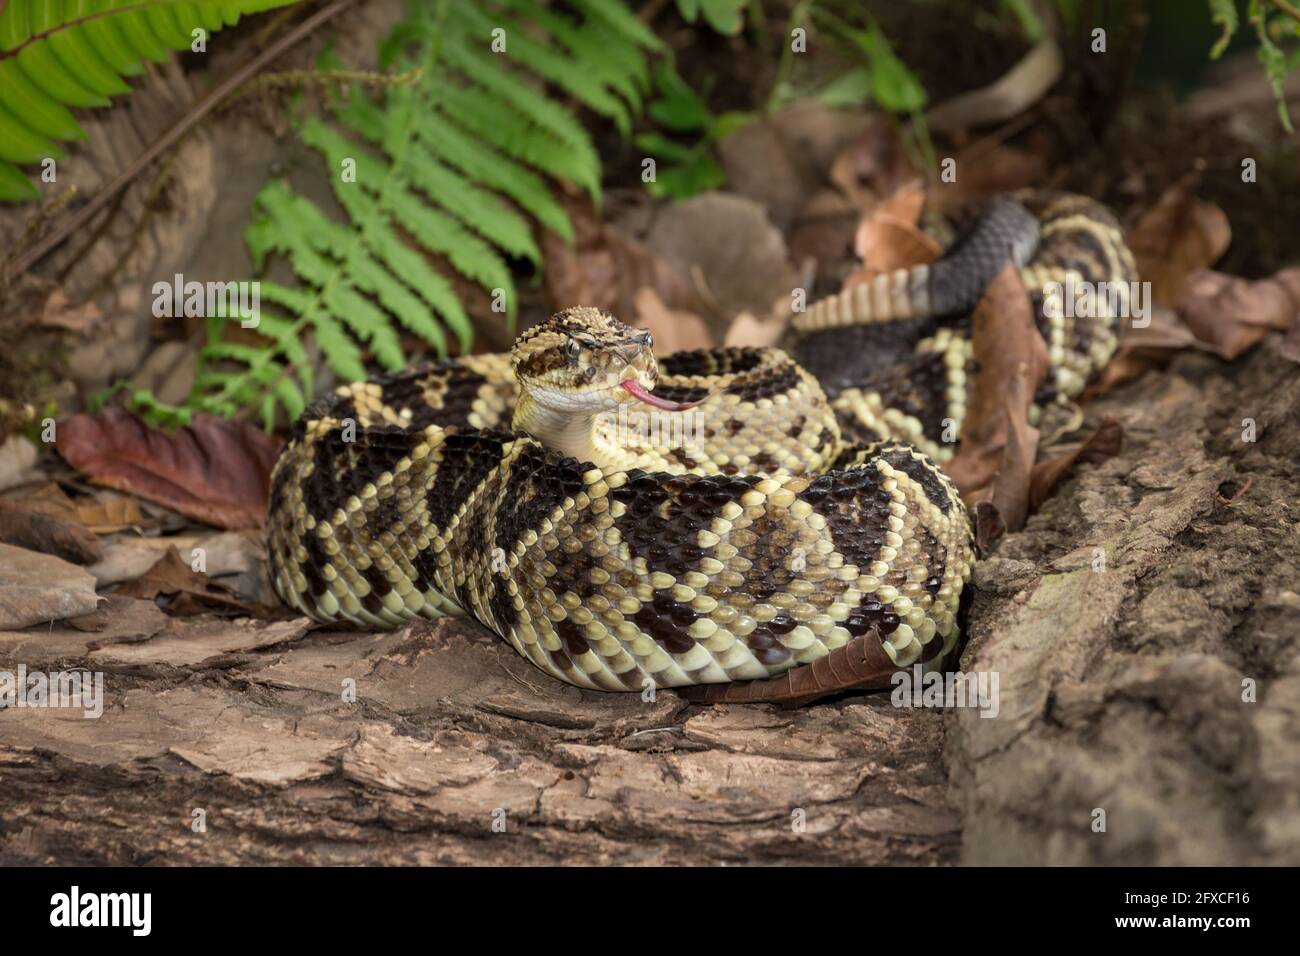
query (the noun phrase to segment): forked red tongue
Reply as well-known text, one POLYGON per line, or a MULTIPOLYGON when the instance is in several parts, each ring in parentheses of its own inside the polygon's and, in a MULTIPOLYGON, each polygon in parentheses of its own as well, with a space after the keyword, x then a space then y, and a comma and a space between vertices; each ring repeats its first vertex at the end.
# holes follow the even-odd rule
POLYGON ((654 394, 643 387, 634 379, 627 379, 620 383, 623 388, 636 399, 651 406, 670 411, 679 411, 688 409, 699 405, 702 400, 688 403, 678 403, 654 394))

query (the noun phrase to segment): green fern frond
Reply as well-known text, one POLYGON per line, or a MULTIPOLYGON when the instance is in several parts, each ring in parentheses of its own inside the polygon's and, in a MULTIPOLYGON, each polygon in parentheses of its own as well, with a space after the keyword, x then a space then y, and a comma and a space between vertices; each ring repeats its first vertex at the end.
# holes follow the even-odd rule
POLYGON ((532 0, 497 0, 410 5, 407 18, 381 47, 381 60, 394 70, 413 66, 401 54, 417 47, 418 81, 366 90, 358 86, 330 100, 328 114, 303 120, 297 135, 323 159, 343 219, 277 181, 262 188, 245 240, 260 272, 274 254, 290 266, 295 282, 261 284, 264 299, 288 315, 265 316, 257 331, 269 342, 263 349, 223 340, 223 327, 211 323, 192 405, 225 415, 256 408, 269 428, 281 410, 294 417, 311 397, 312 381, 304 373, 317 356, 337 377, 364 378, 366 361, 391 370, 407 363, 398 329, 414 335, 439 355, 471 348, 472 328, 447 269, 488 291, 512 324, 517 306, 511 262, 540 265, 541 253, 530 219, 572 242, 574 227, 556 197, 555 181, 570 183, 600 198, 600 161, 590 136, 561 97, 569 97, 627 130, 642 104, 650 76, 645 54, 662 48, 658 40, 614 0, 586 0, 555 9, 532 0))
POLYGON ((65 158, 58 142, 73 142, 86 138, 68 108, 103 107, 132 88, 122 79, 142 72, 141 60, 165 62, 172 50, 190 50, 200 29, 204 37, 247 14, 287 5, 298 0, 209 0, 205 3, 164 0, 12 0, 0 5, 0 201, 39 200, 40 191, 16 166, 65 158))

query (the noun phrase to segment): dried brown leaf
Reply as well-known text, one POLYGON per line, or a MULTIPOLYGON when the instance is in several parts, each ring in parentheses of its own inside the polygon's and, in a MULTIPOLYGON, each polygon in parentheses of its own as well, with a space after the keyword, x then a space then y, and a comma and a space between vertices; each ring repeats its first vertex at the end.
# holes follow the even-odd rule
POLYGON ((1182 296, 1187 279, 1192 273, 1210 266, 1225 252, 1231 240, 1231 227, 1224 212, 1213 204, 1198 199, 1193 195, 1202 175, 1198 168, 1167 189, 1152 207, 1141 216, 1127 238, 1143 280, 1151 282, 1154 302, 1173 306, 1182 296))
POLYGON ((880 274, 932 262, 940 256, 942 248, 935 240, 921 231, 917 225, 925 198, 917 183, 912 183, 880 204, 862 219, 855 237, 855 251, 863 264, 844 279, 844 287, 849 288, 869 281, 880 274))
POLYGON ((61 288, 54 288, 46 298, 38 324, 47 327, 60 328, 79 333, 83 333, 93 328, 103 319, 103 314, 92 300, 75 305, 70 302, 67 296, 61 288))
POLYGON ((904 183, 915 176, 893 124, 886 117, 874 117, 852 143, 838 154, 831 166, 830 179, 861 211, 869 210, 883 198, 891 195, 904 183))
POLYGON ((139 525, 144 519, 137 500, 133 497, 102 492, 103 497, 82 497, 75 500, 67 495, 57 483, 49 482, 22 499, 21 506, 37 512, 77 523, 97 534, 109 534, 139 525))
POLYGON ((675 306, 691 304, 694 297, 689 281, 642 243, 630 237, 617 227, 603 223, 589 201, 560 197, 575 228, 575 240, 571 245, 549 231, 542 233, 542 246, 545 264, 544 281, 552 305, 559 309, 580 305, 597 307, 627 318, 634 314, 636 293, 643 287, 653 288, 663 300, 675 306))
POLYGON ((728 327, 724 341, 725 346, 761 347, 774 347, 781 339, 788 325, 789 313, 761 319, 750 312, 746 311, 736 316, 728 327))
POLYGON ((210 415, 195 414, 192 424, 170 434, 151 428, 123 408, 112 406, 94 415, 78 415, 58 425, 56 449, 69 464, 98 484, 128 492, 171 508, 192 519, 226 529, 258 527, 264 522, 271 472, 283 441, 248 424, 227 421, 210 415))
POLYGON ((1300 313, 1300 268, 1292 268, 1267 279, 1249 280, 1201 269, 1188 277, 1178 302, 1179 313, 1197 339, 1206 343, 1225 360, 1231 360, 1242 354, 1271 330, 1288 331, 1295 327, 1300 313))
POLYGON ((30 550, 53 555, 76 564, 92 564, 103 558, 104 550, 98 537, 78 523, 44 513, 17 503, 0 501, 0 541, 30 550))
POLYGON ((954 169, 960 171, 954 181, 936 183, 928 190, 927 201, 934 210, 941 211, 993 196, 1020 189, 1042 182, 1047 170, 1045 161, 1039 156, 1021 149, 985 140, 978 140, 956 153, 954 169))
POLYGON ((283 616, 280 611, 266 608, 244 599, 206 573, 195 571, 190 563, 183 559, 176 548, 172 547, 141 577, 119 587, 115 593, 121 596, 155 600, 165 598, 165 611, 175 616, 192 616, 216 611, 231 616, 283 616))
POLYGON ((1030 301, 1017 272, 1008 266, 991 285, 974 313, 972 343, 978 368, 965 421, 961 448, 946 469, 970 505, 983 501, 994 503, 1007 529, 1018 530, 1028 512, 1030 476, 1037 448, 1038 432, 1028 425, 1028 414, 1035 391, 1044 378, 1048 365, 1047 347, 1034 324, 1030 301))
POLYGON ((637 292, 635 299, 635 324, 651 331, 654 337, 655 351, 664 354, 689 350, 711 348, 716 344, 708 326, 697 314, 683 310, 674 310, 667 307, 652 288, 644 287, 637 292))

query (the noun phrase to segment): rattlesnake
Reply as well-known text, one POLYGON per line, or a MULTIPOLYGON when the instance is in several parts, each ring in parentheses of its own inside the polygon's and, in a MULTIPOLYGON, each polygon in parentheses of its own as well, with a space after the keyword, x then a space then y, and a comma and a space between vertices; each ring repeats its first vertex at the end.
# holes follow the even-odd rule
POLYGON ((941 660, 958 640, 958 604, 974 560, 970 521, 956 489, 937 463, 950 457, 972 374, 969 312, 1008 261, 1019 267, 1052 361, 1049 377, 1036 398, 1040 406, 1074 394, 1113 351, 1124 297, 1090 316, 1068 317, 1046 306, 1045 290, 1052 281, 1107 281, 1127 291, 1136 271, 1117 224, 1104 206, 1072 195, 1028 193, 989 202, 933 264, 886 274, 796 314, 784 349, 732 348, 655 357, 650 336, 592 308, 571 308, 522 333, 512 353, 454 358, 341 388, 303 414, 273 474, 268 534, 272 582, 286 603, 321 621, 345 620, 369 629, 464 612, 491 629, 548 674, 581 687, 615 691, 732 683, 750 697, 811 695, 829 685, 876 685, 896 667, 941 660))

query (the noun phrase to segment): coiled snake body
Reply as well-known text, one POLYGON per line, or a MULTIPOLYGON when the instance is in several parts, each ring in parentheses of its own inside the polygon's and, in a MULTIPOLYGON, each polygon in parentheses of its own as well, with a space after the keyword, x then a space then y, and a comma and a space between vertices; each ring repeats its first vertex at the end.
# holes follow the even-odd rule
POLYGON ((1113 216, 1091 200, 1062 194, 1026 194, 991 202, 933 264, 879 277, 796 315, 785 349, 723 349, 654 357, 649 335, 594 309, 570 309, 523 333, 511 354, 459 357, 342 388, 303 414, 273 474, 268 537, 273 584, 286 603, 321 621, 345 619, 367 628, 390 628, 415 619, 466 613, 494 631, 545 672, 581 687, 615 690, 741 682, 828 668, 852 671, 866 662, 874 680, 896 667, 941 659, 958 639, 957 608, 975 557, 966 509, 938 463, 952 455, 952 427, 962 420, 971 365, 969 312, 1008 261, 1019 266, 1051 355, 1051 374, 1038 402, 1075 394, 1116 347, 1116 310, 1069 319, 1043 307, 1044 287, 1069 277, 1128 288, 1135 269, 1113 216))

